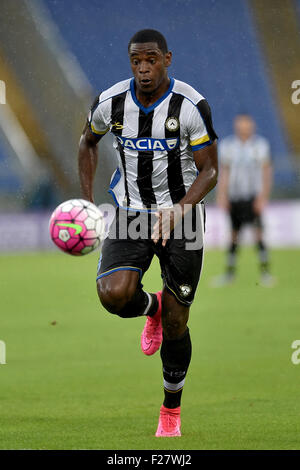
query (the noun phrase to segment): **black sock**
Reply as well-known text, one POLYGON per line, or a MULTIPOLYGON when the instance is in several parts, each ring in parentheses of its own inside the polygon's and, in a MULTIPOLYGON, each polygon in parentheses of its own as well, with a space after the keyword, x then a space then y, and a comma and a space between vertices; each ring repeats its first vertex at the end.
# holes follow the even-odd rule
POLYGON ((152 317, 157 311, 159 306, 156 294, 150 293, 149 295, 151 296, 152 300, 152 304, 150 306, 148 311, 146 315, 152 317))
POLYGON ((258 243, 257 241, 257 247, 259 258, 260 265, 260 269, 262 273, 268 273, 269 271, 269 257, 267 248, 263 241, 259 241, 258 243))
POLYGON ((180 406, 182 391, 187 371, 190 363, 192 350, 189 329, 187 328, 183 335, 179 338, 170 340, 163 338, 160 354, 161 356, 163 367, 164 389, 165 398, 163 403, 166 408, 175 408, 180 406))
POLYGON ((237 243, 231 243, 227 253, 227 258, 226 273, 229 274, 233 275, 235 274, 236 266, 236 261, 238 245, 237 243))
POLYGON ((132 318, 144 315, 148 315, 151 316, 155 314, 158 308, 158 302, 157 298, 155 294, 149 294, 144 291, 141 286, 138 286, 132 298, 125 306, 122 310, 118 312, 118 315, 123 318, 132 318))

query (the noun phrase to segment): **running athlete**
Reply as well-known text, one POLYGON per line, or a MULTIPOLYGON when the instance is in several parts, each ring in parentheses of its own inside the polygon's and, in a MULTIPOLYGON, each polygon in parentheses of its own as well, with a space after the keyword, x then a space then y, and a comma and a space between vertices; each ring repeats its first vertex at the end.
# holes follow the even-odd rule
POLYGON ((175 229, 192 213, 191 222, 194 228, 197 220, 204 224, 203 198, 217 183, 217 158, 216 135, 213 129, 209 105, 203 97, 189 85, 168 76, 168 68, 171 64, 172 55, 162 34, 154 30, 143 30, 136 33, 129 42, 128 49, 133 78, 119 82, 99 95, 91 109, 80 143, 79 154, 79 173, 83 198, 93 201, 93 184, 97 161, 97 145, 101 137, 110 130, 115 137, 115 147, 119 164, 112 178, 110 188, 117 206, 116 216, 109 233, 104 242, 98 267, 97 288, 101 303, 108 311, 123 318, 137 317, 143 315, 147 318, 141 338, 141 347, 144 354, 152 355, 160 348, 163 369, 164 399, 161 408, 156 436, 181 436, 180 409, 182 391, 191 357, 191 343, 189 329, 187 325, 190 307, 193 301, 202 266, 203 245, 188 249, 185 233, 179 238, 174 236, 175 229), (159 258, 164 288, 155 294, 144 291, 141 281, 155 253, 159 258), (125 220, 127 225, 136 221, 142 214, 144 218, 143 230, 149 219, 154 217, 154 224, 149 223, 146 237, 121 237, 118 230, 125 220))
POLYGON ((274 280, 269 271, 269 259, 267 247, 263 239, 263 230, 261 216, 269 198, 271 187, 272 174, 270 156, 270 145, 264 137, 255 134, 255 123, 252 117, 246 114, 239 114, 234 121, 234 134, 223 139, 219 145, 219 151, 221 167, 219 183, 217 193, 217 204, 229 213, 231 224, 231 241, 228 249, 225 274, 216 278, 213 283, 216 287, 234 282, 236 270, 236 257, 240 232, 244 225, 250 224, 254 227, 256 243, 258 252, 261 277, 261 285, 272 287, 274 280))

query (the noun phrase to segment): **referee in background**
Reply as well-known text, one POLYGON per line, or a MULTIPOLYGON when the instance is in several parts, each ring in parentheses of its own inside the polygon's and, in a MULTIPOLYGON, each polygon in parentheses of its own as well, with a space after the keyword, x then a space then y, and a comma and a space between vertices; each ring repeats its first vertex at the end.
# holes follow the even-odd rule
POLYGON ((272 183, 272 173, 269 142, 263 137, 255 133, 255 122, 249 114, 238 114, 234 120, 234 134, 227 137, 220 141, 219 146, 220 168, 220 175, 217 190, 217 202, 218 206, 229 213, 231 224, 231 241, 227 253, 225 274, 213 279, 212 286, 217 287, 232 283, 235 279, 236 269, 236 260, 239 242, 239 235, 242 227, 247 224, 251 224, 254 228, 260 268, 260 284, 270 288, 275 282, 269 271, 269 254, 263 238, 263 230, 261 218, 262 213, 268 202, 272 183))

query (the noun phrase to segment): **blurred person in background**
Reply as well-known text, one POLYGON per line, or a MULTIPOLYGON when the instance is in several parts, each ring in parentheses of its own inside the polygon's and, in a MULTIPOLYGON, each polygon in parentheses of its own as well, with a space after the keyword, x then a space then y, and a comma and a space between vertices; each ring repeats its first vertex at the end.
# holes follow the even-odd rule
POLYGON ((220 165, 220 176, 217 191, 217 205, 229 213, 231 225, 231 238, 227 253, 225 273, 213 279, 212 286, 218 287, 232 283, 235 279, 237 255, 240 231, 245 225, 249 224, 253 226, 259 260, 260 276, 261 285, 271 287, 274 283, 274 278, 270 275, 269 264, 269 253, 263 238, 262 214, 268 202, 272 183, 272 172, 269 142, 263 137, 255 133, 256 126, 252 117, 246 113, 237 115, 234 120, 234 134, 227 137, 220 141, 219 147, 220 165))

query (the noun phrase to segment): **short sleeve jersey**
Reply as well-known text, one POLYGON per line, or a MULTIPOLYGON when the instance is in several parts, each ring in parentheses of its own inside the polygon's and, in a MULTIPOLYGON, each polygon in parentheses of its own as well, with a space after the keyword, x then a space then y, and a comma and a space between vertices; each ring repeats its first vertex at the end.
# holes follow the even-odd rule
POLYGON ((235 135, 231 135, 221 140, 218 147, 220 164, 229 168, 229 199, 233 201, 244 200, 249 200, 259 194, 262 188, 262 169, 264 164, 270 161, 270 146, 268 141, 263 137, 258 135, 254 135, 244 142, 235 135))
POLYGON ((88 120, 91 131, 97 135, 102 136, 109 131, 115 136, 114 145, 118 159, 118 166, 111 179, 110 190, 117 204, 123 207, 138 209, 157 207, 171 207, 182 199, 198 175, 192 152, 212 144, 217 137, 213 128, 210 109, 208 104, 204 97, 186 83, 170 78, 170 85, 165 94, 149 107, 144 107, 137 99, 134 79, 129 79, 118 83, 100 94, 90 112, 88 120))

